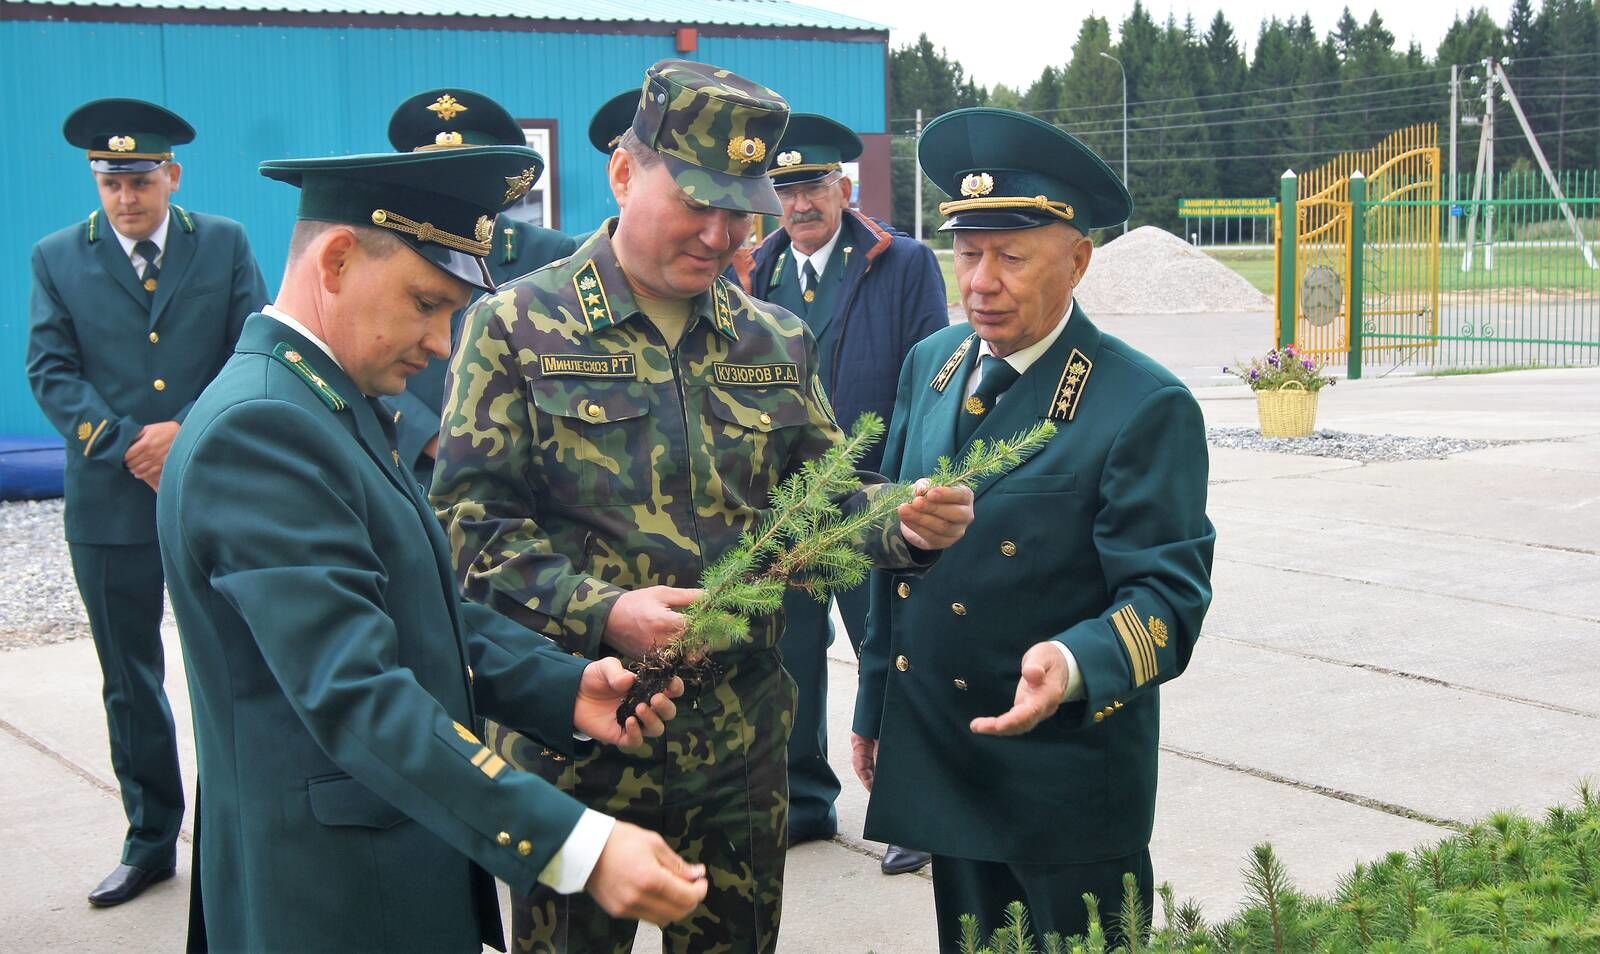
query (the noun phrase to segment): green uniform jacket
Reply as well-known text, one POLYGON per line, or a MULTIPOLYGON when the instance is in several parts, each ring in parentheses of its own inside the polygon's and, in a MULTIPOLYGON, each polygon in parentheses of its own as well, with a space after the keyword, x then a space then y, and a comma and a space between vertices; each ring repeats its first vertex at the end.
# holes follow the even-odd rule
MULTIPOLYGON (((1131 854, 1148 846, 1154 816, 1160 711, 1158 686, 1185 670, 1209 602, 1214 530, 1206 515, 1207 447, 1202 415, 1192 395, 1170 372, 1095 326, 1076 307, 1061 337, 1010 388, 973 437, 1007 437, 1051 417, 1059 432, 1034 459, 978 488, 975 523, 922 579, 874 573, 854 730, 881 743, 864 833, 867 838, 969 859, 1038 864, 1082 863, 1131 854), (1009 738, 978 736, 967 728, 972 718, 1010 709, 1026 649, 1049 638, 1066 644, 1081 667, 1088 700, 1069 703, 1027 735, 1009 738)), ((962 326, 937 333, 914 348, 903 370, 884 465, 889 476, 927 473, 940 455, 955 455, 955 423, 978 350, 978 339, 962 326)))
POLYGON ((533 776, 509 768, 481 744, 473 728, 482 713, 569 749, 581 662, 487 608, 460 601, 450 573, 446 540, 410 475, 399 466, 384 423, 346 375, 314 344, 268 316, 248 320, 234 357, 196 403, 169 455, 157 509, 163 557, 183 645, 193 705, 202 791, 202 866, 206 925, 211 950, 473 951, 502 937, 491 873, 526 893, 577 822, 582 806, 533 776))
MULTIPOLYGON (((383 399, 393 413, 399 450, 403 461, 415 467, 421 459, 423 448, 438 435, 444 398, 448 360, 429 361, 428 368, 410 377, 405 392, 383 399)), ((496 285, 503 284, 554 261, 570 256, 577 246, 577 241, 566 234, 500 215, 497 219, 492 251, 485 260, 496 285)), ((463 311, 452 316, 452 354, 459 340, 463 311)), ((432 468, 422 467, 420 473, 432 468)))
POLYGON ((84 222, 46 236, 33 247, 28 373, 38 405, 67 442, 65 532, 72 543, 109 545, 155 543, 155 492, 126 469, 122 459, 143 425, 171 420, 183 421, 195 399, 228 359, 246 317, 268 301, 266 287, 241 225, 227 218, 188 212, 173 205, 156 293, 146 292, 116 236, 98 210, 84 222))
MULTIPOLYGON (((586 656, 596 657, 609 609, 623 591, 655 585, 697 587, 702 571, 753 528, 781 479, 843 438, 816 372, 814 339, 801 321, 785 310, 753 300, 723 277, 692 302, 692 320, 675 350, 639 310, 614 255, 608 221, 571 257, 528 276, 471 307, 454 361, 432 498, 448 525, 456 568, 467 593, 586 656)), ((894 522, 867 544, 881 566, 917 566, 894 522)), ((752 626, 753 641, 736 652, 770 649, 777 641, 776 619, 752 626)))

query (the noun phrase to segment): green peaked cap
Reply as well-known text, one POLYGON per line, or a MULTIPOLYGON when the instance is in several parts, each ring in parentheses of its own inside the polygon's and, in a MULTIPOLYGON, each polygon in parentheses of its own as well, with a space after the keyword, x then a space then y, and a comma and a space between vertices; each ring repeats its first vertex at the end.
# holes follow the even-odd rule
POLYGON ((841 168, 841 163, 856 160, 863 153, 863 144, 858 135, 842 124, 819 114, 793 113, 782 139, 770 159, 769 172, 776 186, 794 185, 821 179, 841 168))
POLYGON ((391 153, 271 161, 260 164, 262 175, 301 188, 298 218, 381 228, 391 231, 429 262, 476 287, 493 290, 494 284, 482 259, 491 249, 495 215, 525 194, 542 171, 543 161, 537 152, 525 146, 491 146, 412 153, 391 153))
POLYGON ((93 171, 109 173, 147 172, 173 159, 173 147, 191 142, 195 137, 194 129, 175 113, 155 104, 137 99, 115 98, 91 101, 77 108, 65 119, 62 132, 70 144, 86 150, 93 171))
POLYGON ((635 88, 620 92, 608 99, 594 114, 588 128, 589 141, 602 155, 610 156, 615 149, 622 134, 629 128, 638 109, 641 97, 641 89, 635 88))
POLYGON ((1132 199, 1121 180, 1095 152, 1071 134, 1034 116, 999 108, 975 107, 944 113, 926 126, 918 145, 918 161, 927 176, 952 199, 939 207, 949 217, 939 230, 994 230, 1030 228, 1063 221, 1085 232, 1122 223, 1132 212, 1132 199))
POLYGON ((388 128, 388 138, 396 151, 407 152, 489 145, 526 145, 526 137, 520 125, 498 102, 483 94, 460 88, 439 88, 418 93, 401 103, 392 116, 388 128))

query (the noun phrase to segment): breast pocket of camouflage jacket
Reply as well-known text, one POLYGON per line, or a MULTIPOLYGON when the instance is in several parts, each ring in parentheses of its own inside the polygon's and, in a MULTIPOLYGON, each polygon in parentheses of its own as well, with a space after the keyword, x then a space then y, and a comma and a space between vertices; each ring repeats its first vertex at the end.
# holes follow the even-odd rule
POLYGON ((712 386, 706 390, 710 408, 715 465, 728 493, 741 496, 752 508, 768 507, 771 490, 782 479, 793 449, 810 417, 803 390, 787 387, 753 388, 725 388, 712 386))
POLYGON ((650 404, 642 385, 635 382, 598 384, 586 381, 578 385, 537 381, 531 388, 536 413, 537 468, 544 478, 548 495, 576 506, 607 506, 635 504, 649 499, 651 491, 650 454, 651 436, 650 404))

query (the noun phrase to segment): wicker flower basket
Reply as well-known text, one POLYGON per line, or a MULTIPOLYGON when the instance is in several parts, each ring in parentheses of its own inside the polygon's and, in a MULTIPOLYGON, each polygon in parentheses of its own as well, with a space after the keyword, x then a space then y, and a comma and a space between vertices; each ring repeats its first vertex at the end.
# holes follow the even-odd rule
POLYGON ((1261 430, 1264 438, 1309 437, 1314 432, 1318 398, 1318 392, 1306 390, 1298 381, 1290 381, 1278 390, 1261 390, 1256 392, 1261 430))

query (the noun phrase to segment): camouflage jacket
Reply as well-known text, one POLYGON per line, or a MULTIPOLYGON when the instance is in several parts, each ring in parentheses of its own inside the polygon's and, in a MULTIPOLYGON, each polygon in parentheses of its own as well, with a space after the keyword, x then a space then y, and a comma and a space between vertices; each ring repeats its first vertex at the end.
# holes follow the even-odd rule
MULTIPOLYGON (((609 220, 570 257, 516 281, 470 308, 451 368, 432 499, 448 532, 463 593, 589 657, 598 656, 606 617, 621 592, 653 585, 697 587, 703 570, 754 526, 772 490, 784 477, 843 438, 817 374, 815 341, 800 319, 780 308, 756 301, 724 278, 693 301, 691 321, 675 351, 639 310, 612 248, 609 220)), ((919 562, 893 523, 866 543, 867 552, 884 568, 917 568, 919 562)), ((778 638, 775 620, 753 624, 751 649, 770 647, 778 638)), ((869 495, 881 477, 863 474, 869 495)))

